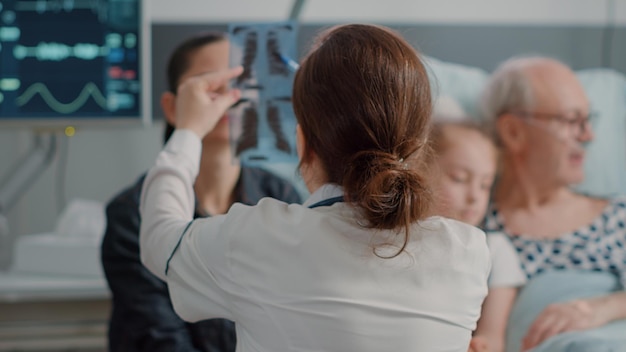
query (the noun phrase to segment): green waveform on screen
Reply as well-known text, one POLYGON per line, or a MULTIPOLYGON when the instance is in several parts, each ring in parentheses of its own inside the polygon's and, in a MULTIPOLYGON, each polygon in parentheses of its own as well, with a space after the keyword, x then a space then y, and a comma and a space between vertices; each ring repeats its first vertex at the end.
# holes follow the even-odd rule
POLYGON ((67 103, 62 103, 57 100, 43 83, 36 83, 27 88, 16 100, 17 105, 21 107, 25 105, 37 94, 39 94, 48 106, 55 111, 62 114, 69 114, 75 112, 85 105, 90 96, 101 107, 105 110, 107 106, 106 99, 94 82, 88 82, 83 88, 78 96, 74 101, 67 103))

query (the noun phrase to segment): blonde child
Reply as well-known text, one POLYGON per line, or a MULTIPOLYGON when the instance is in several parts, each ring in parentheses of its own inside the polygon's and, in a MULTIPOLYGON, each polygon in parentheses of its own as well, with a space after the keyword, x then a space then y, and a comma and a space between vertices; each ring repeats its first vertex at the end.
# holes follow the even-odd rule
MULTIPOLYGON (((497 149, 491 139, 478 125, 466 120, 450 119, 435 116, 431 139, 433 144, 434 157, 433 168, 437 215, 455 219, 475 226, 479 225, 485 215, 490 196, 490 191, 496 174, 497 164, 497 149)), ((517 288, 525 283, 526 277, 522 271, 514 249, 508 238, 502 233, 487 233, 487 242, 491 251, 492 269, 489 281, 489 293, 483 304, 481 317, 478 323, 469 351, 478 352, 499 352, 504 350, 506 326, 509 314, 517 294, 517 288)))

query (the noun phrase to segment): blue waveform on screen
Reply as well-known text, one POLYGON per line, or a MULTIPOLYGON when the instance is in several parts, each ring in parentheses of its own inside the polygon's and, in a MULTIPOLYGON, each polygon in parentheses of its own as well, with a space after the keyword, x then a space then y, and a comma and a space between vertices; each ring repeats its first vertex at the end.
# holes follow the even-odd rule
POLYGON ((16 45, 13 50, 14 57, 18 60, 22 60, 29 57, 34 57, 41 61, 61 61, 71 57, 73 57, 85 60, 92 60, 108 54, 108 48, 104 46, 99 46, 95 44, 85 43, 78 43, 73 46, 69 46, 65 44, 53 42, 49 43, 44 42, 40 42, 36 47, 29 47, 21 45, 16 45))
POLYGON ((42 14, 49 12, 58 13, 62 11, 65 12, 71 12, 75 10, 87 9, 98 15, 99 20, 103 22, 106 21, 108 9, 106 1, 100 0, 35 0, 29 1, 23 0, 17 2, 15 8, 16 11, 33 11, 42 14))
POLYGON ((102 109, 107 110, 107 100, 97 86, 92 82, 88 82, 83 88, 76 99, 69 103, 62 103, 57 100, 43 83, 36 83, 27 88, 16 100, 17 105, 21 107, 25 105, 37 94, 39 94, 48 106, 55 111, 62 114, 69 114, 75 112, 85 105, 90 96, 102 109))

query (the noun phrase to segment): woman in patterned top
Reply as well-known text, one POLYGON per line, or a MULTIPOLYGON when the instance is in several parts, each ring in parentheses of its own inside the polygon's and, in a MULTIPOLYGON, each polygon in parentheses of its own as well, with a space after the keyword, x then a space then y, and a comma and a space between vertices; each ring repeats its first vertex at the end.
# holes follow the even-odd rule
MULTIPOLYGON (((599 199, 575 193, 569 186, 583 181, 584 145, 594 139, 590 124, 589 102, 582 87, 571 69, 556 60, 538 57, 512 59, 502 64, 494 73, 483 95, 483 108, 486 118, 492 122, 503 152, 502 170, 493 195, 493 202, 483 225, 486 231, 502 231, 510 237, 516 249, 523 269, 529 279, 545 271, 566 269, 611 272, 619 277, 623 285, 626 284, 626 199, 599 199)), ((605 296, 548 305, 529 327, 522 343, 524 350, 535 347, 552 336, 569 331, 592 329, 626 317, 626 292, 622 291, 605 296)))

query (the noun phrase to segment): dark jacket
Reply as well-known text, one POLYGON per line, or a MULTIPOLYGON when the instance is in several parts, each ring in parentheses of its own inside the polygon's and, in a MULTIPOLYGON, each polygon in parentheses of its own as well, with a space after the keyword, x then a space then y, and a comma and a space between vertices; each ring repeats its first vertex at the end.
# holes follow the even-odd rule
MULTIPOLYGON (((148 351, 153 352, 166 351, 170 352, 195 351, 218 352, 235 351, 236 341, 234 323, 224 319, 213 319, 192 324, 182 321, 173 310, 166 283, 152 274, 141 264, 139 252, 139 231, 140 225, 139 202, 144 175, 136 183, 113 198, 106 207, 107 225, 101 248, 101 258, 104 271, 112 296, 112 312, 109 325, 109 351, 113 352, 148 351)), ((301 203, 301 198, 292 184, 262 169, 243 167, 235 192, 235 201, 251 205, 256 204, 262 197, 271 197, 290 203, 301 203)))

